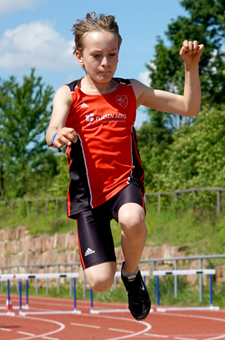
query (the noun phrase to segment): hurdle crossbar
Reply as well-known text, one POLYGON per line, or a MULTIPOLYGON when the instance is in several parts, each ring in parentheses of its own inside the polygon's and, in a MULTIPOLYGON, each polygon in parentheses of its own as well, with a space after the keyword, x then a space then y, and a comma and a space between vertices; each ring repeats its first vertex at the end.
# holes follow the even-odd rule
MULTIPOLYGON (((93 294, 92 288, 91 290, 90 288, 90 313, 92 314, 109 313, 113 313, 130 312, 128 308, 124 309, 100 309, 98 310, 94 309, 93 294)), ((143 276, 144 280, 145 283, 146 281, 146 277, 150 275, 149 271, 141 271, 141 275, 143 276)), ((117 271, 115 274, 114 278, 121 277, 121 272, 117 271)))
POLYGON ((39 279, 45 279, 64 278, 77 278, 79 277, 79 273, 52 273, 30 274, 27 273, 23 274, 6 274, 0 275, 0 281, 14 280, 18 280, 39 279))
POLYGON ((181 270, 163 271, 157 270, 159 271, 153 271, 153 276, 156 277, 156 287, 157 305, 157 309, 155 309, 159 312, 173 311, 186 310, 219 310, 220 308, 216 306, 213 306, 213 300, 212 279, 212 275, 215 275, 216 272, 215 269, 200 269, 198 270, 181 270), (159 276, 174 275, 172 276, 187 275, 199 275, 202 274, 209 275, 210 285, 210 306, 208 307, 179 307, 163 308, 159 307, 160 303, 159 282, 159 276))

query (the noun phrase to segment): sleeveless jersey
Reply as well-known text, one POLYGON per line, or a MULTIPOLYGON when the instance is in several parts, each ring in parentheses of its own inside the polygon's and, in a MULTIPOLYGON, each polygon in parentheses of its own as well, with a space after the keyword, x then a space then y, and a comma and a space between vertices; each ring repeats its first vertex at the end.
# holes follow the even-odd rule
POLYGON ((68 85, 71 91, 72 103, 65 126, 74 128, 78 135, 78 141, 67 147, 66 151, 68 158, 68 164, 71 181, 69 186, 67 195, 68 217, 75 218, 78 213, 98 206, 109 200, 131 182, 136 182, 144 194, 144 174, 137 146, 137 139, 134 124, 136 116, 136 98, 130 80, 114 78, 119 84, 117 90, 111 93, 105 94, 92 95, 83 93, 78 86, 79 80, 74 81, 68 85))

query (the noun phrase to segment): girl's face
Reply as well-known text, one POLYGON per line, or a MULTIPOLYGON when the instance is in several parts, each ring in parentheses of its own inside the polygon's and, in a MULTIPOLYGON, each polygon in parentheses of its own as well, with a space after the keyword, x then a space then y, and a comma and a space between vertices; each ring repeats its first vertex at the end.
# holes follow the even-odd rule
POLYGON ((116 34, 106 31, 94 31, 86 34, 83 38, 83 44, 84 48, 82 53, 76 52, 76 54, 79 64, 83 66, 85 70, 87 76, 89 76, 94 82, 103 84, 109 82, 112 78, 115 72, 117 67, 119 50, 118 43, 118 37, 116 34))

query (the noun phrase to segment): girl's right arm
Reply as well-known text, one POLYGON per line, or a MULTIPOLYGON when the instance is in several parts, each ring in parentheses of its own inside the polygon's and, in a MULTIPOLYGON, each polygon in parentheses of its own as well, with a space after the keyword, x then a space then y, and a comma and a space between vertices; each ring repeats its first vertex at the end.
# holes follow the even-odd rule
POLYGON ((77 139, 77 133, 73 128, 69 128, 65 127, 65 123, 72 103, 72 99, 69 87, 65 85, 58 89, 54 97, 53 102, 53 109, 50 122, 46 134, 46 141, 48 146, 55 148, 60 148, 64 145, 71 145, 72 143, 76 143, 77 139))

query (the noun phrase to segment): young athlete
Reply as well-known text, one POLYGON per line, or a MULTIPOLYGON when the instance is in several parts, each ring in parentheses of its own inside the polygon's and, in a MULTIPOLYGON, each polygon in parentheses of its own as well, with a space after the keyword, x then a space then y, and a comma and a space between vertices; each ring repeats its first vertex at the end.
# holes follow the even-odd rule
POLYGON ((185 86, 183 96, 147 87, 135 79, 126 79, 114 78, 122 39, 114 16, 102 14, 98 16, 94 13, 88 13, 85 20, 78 20, 73 29, 75 40, 74 54, 85 72, 84 77, 60 88, 54 96, 52 116, 46 135, 47 146, 58 148, 67 145, 66 152, 68 156, 69 168, 71 180, 68 191, 68 216, 77 220, 79 243, 80 259, 88 281, 93 290, 100 292, 108 290, 112 285, 116 268, 116 260, 110 224, 112 218, 119 222, 121 230, 121 243, 125 261, 122 266, 121 273, 122 279, 128 294, 129 308, 134 318, 138 320, 144 319, 150 311, 150 299, 138 267, 147 236, 147 232, 145 224, 144 187, 144 173, 138 151, 136 135, 134 128, 137 108, 141 105, 154 109, 190 117, 197 115, 200 109, 201 94, 198 67, 199 59, 204 46, 195 41, 184 41, 180 51, 180 55, 184 62, 185 74, 185 86))

